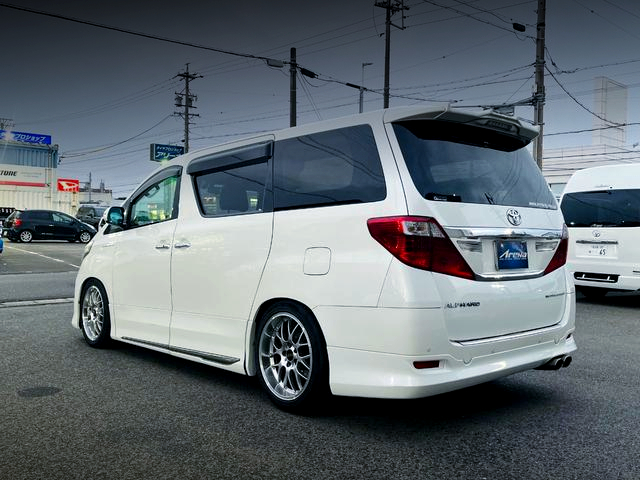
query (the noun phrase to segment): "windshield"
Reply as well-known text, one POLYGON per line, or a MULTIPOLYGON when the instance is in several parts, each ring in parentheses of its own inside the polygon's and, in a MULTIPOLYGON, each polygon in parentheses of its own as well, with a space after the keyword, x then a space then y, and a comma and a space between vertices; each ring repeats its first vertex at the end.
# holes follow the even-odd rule
POLYGON ((408 121, 396 123, 393 126, 406 163, 415 185, 425 199, 429 200, 551 209, 557 209, 557 202, 523 141, 509 135, 483 128, 445 121, 408 121))
POLYGON ((625 190, 611 190, 568 193, 563 196, 561 207, 567 226, 572 227, 640 227, 640 189, 627 189, 625 190))

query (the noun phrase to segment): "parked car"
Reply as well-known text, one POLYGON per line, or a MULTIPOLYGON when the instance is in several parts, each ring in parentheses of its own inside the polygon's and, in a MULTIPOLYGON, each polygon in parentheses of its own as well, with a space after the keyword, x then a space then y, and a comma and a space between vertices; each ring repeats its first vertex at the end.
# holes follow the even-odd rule
POLYGON ((79 241, 87 244, 97 232, 95 228, 72 217, 62 212, 49 210, 16 210, 4 221, 3 235, 12 241, 18 241, 27 243, 33 240, 67 240, 72 242, 79 241))
POLYGON ((91 225, 95 228, 98 229, 99 222, 107 208, 106 206, 90 205, 82 205, 78 210, 75 216, 78 220, 91 225))
POLYGON ((81 330, 88 345, 101 348, 114 339, 243 374, 256 375, 274 404, 292 411, 312 408, 328 394, 389 398, 414 398, 442 393, 534 368, 553 370, 568 366, 574 349, 575 289, 565 266, 568 240, 563 218, 554 197, 526 147, 538 132, 516 119, 494 113, 419 107, 392 109, 292 128, 190 153, 170 161, 151 174, 120 207, 110 207, 105 217, 106 224, 87 247, 77 276, 72 324, 81 330))
POLYGON ((594 167, 580 170, 574 173, 565 187, 561 202, 561 208, 570 233, 570 242, 568 258, 568 267, 572 271, 577 290, 587 296, 603 296, 610 291, 640 291, 640 164, 624 164, 594 167))
POLYGON ((0 253, 4 252, 3 251, 4 245, 3 240, 1 234, 1 229, 0 231, 0 253))

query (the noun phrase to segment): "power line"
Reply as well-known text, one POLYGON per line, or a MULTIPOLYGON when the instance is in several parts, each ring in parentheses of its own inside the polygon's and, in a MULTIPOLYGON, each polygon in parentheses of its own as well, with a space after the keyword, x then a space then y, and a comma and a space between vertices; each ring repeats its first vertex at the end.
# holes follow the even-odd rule
POLYGON ((59 157, 60 159, 67 158, 71 158, 88 155, 109 149, 123 144, 137 138, 153 129, 168 119, 172 117, 172 115, 167 115, 157 123, 145 130, 133 136, 126 139, 113 144, 108 145, 103 147, 88 151, 75 153, 69 153, 63 154, 59 157))
POLYGON ((609 120, 594 112, 587 107, 582 103, 572 94, 567 90, 564 86, 545 65, 545 68, 549 74, 553 79, 568 96, 578 105, 586 111, 595 117, 605 122, 619 127, 622 124, 618 124, 609 120))

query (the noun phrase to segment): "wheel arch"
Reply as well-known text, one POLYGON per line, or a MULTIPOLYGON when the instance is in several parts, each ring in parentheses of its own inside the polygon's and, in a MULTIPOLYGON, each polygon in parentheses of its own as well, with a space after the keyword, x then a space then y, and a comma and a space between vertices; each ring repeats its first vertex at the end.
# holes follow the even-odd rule
POLYGON ((297 306, 305 311, 315 323, 320 333, 320 341, 326 353, 327 347, 326 342, 322 328, 311 308, 302 302, 288 297, 279 297, 265 300, 257 309, 247 328, 247 336, 245 362, 245 370, 248 376, 255 376, 257 373, 255 353, 256 339, 257 328, 265 312, 270 308, 278 304, 289 304, 297 306))

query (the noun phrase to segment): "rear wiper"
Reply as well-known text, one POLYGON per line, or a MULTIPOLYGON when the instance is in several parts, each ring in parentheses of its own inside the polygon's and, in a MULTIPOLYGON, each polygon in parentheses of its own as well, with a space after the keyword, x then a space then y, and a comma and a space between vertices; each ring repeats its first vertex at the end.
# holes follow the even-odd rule
POLYGON ((454 194, 444 194, 432 192, 428 192, 424 197, 428 200, 448 202, 462 202, 461 196, 454 194))
POLYGON ((484 194, 489 204, 495 205, 495 201, 493 197, 490 193, 486 192, 484 194))

